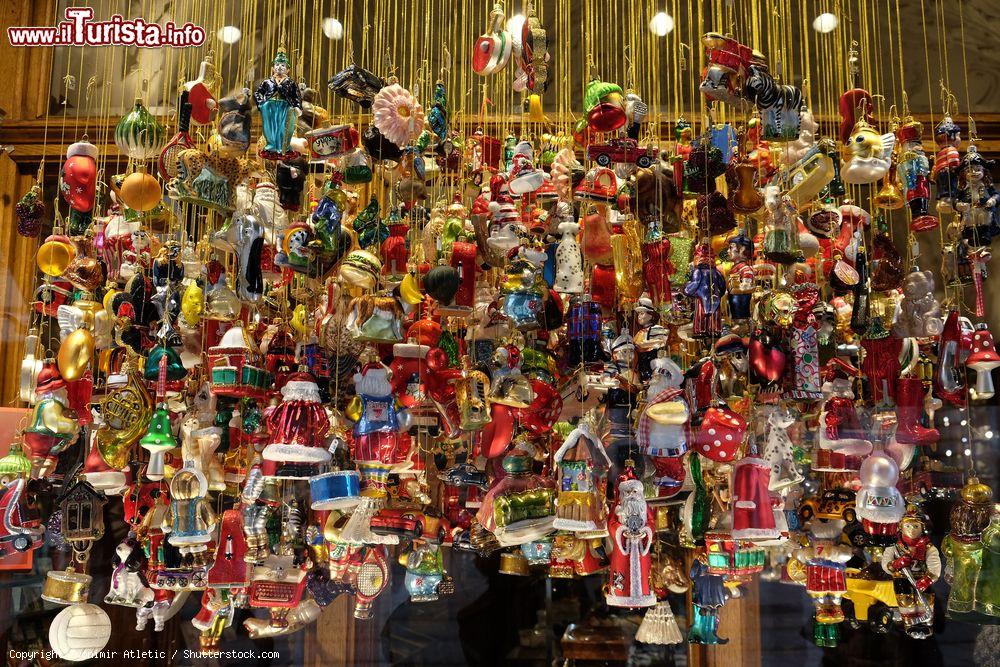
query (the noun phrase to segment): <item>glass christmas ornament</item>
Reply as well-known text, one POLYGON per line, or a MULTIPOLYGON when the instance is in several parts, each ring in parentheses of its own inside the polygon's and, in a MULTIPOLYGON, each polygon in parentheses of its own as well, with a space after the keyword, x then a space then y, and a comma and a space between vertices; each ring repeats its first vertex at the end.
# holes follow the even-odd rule
POLYGON ((105 647, 110 639, 112 628, 110 619, 106 612, 99 606, 87 603, 78 603, 65 608, 53 619, 49 628, 49 644, 55 654, 62 659, 74 662, 89 660, 97 656, 105 647))
POLYGON ((140 446, 149 452, 150 458, 145 474, 147 478, 155 481, 164 478, 164 455, 179 446, 171 431, 169 411, 164 407, 158 407, 151 417, 146 434, 139 441, 140 446))
POLYGON ((41 226, 41 222, 45 209, 42 199, 42 189, 37 183, 19 200, 15 207, 15 213, 17 217, 17 230, 20 235, 31 238, 38 237, 41 226))
POLYGON ((61 172, 60 192, 73 211, 85 214, 91 212, 94 208, 96 193, 97 169, 96 161, 98 156, 98 148, 85 139, 69 146, 66 153, 67 158, 62 167, 61 172))
POLYGON ((144 171, 137 171, 125 177, 119 189, 119 197, 123 204, 134 211, 143 212, 151 211, 159 205, 162 196, 162 192, 158 179, 144 171))
POLYGON ((64 570, 53 570, 47 573, 41 596, 44 600, 58 604, 71 605, 78 603, 86 603, 89 596, 89 587, 92 581, 92 577, 83 572, 77 572, 72 566, 64 570))
POLYGON ((70 265, 76 255, 76 249, 67 237, 61 234, 61 230, 54 230, 54 233, 43 242, 36 253, 36 262, 42 273, 52 277, 60 277, 70 265))
POLYGON ((125 467, 132 448, 146 431, 153 412, 153 400, 138 369, 137 361, 133 356, 125 360, 119 373, 111 375, 108 379, 104 398, 101 404, 101 414, 104 422, 97 428, 96 443, 102 457, 111 468, 119 470, 125 467))
POLYGON ((116 126, 114 137, 115 143, 121 153, 135 160, 146 160, 159 156, 167 138, 166 129, 149 111, 144 105, 141 98, 136 98, 133 109, 120 120, 116 126))
POLYGON ((93 334, 87 328, 81 328, 74 331, 62 340, 58 350, 57 360, 60 373, 65 380, 70 382, 80 379, 89 368, 95 351, 95 344, 93 334))
POLYGON ((373 124, 385 138, 401 148, 417 138, 424 125, 424 114, 423 107, 409 91, 393 81, 375 95, 372 105, 373 124))

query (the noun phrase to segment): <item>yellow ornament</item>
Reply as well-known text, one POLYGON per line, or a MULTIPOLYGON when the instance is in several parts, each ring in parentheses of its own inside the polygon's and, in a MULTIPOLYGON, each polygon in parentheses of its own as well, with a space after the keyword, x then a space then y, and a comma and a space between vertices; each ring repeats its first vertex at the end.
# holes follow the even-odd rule
POLYGON ((202 319, 203 309, 203 291, 195 281, 191 281, 187 286, 182 297, 181 308, 181 312, 183 323, 191 327, 197 327, 200 323, 202 319))
POLYGON ((422 302, 424 297, 419 288, 419 282, 414 273, 408 272, 402 280, 399 288, 401 297, 407 304, 416 305, 422 302))
POLYGON ((99 452, 112 468, 119 469, 126 465, 133 447, 146 431, 153 413, 153 400, 146 388, 135 357, 131 355, 123 364, 119 377, 124 376, 125 380, 109 386, 101 408, 101 414, 105 422, 97 431, 96 440, 99 452))
POLYGON ((113 304, 115 296, 121 292, 116 289, 108 289, 105 294, 102 301, 105 311, 109 313, 113 313, 114 309, 113 304))
POLYGON ((95 350, 95 343, 93 335, 89 330, 82 328, 74 331, 62 341, 57 356, 58 369, 63 378, 68 381, 74 381, 80 379, 88 369, 95 350))
POLYGON ((131 174, 125 178, 120 187, 120 197, 125 206, 135 211, 144 212, 152 210, 160 203, 162 196, 162 190, 158 181, 154 176, 140 171, 131 174))
POLYGON ((345 416, 352 421, 356 421, 360 420, 362 412, 362 402, 359 396, 354 396, 348 404, 344 412, 345 416))
POLYGON ((291 327, 300 334, 305 335, 309 333, 310 329, 308 322, 308 312, 304 304, 298 304, 294 309, 290 323, 291 327))
POLYGON ((529 120, 533 122, 544 122, 545 118, 540 95, 536 94, 532 94, 528 98, 529 116, 529 120))
POLYGON ((39 248, 36 254, 36 261, 39 268, 44 274, 54 277, 61 276, 67 269, 75 257, 76 253, 75 249, 66 237, 54 235, 49 237, 39 248))

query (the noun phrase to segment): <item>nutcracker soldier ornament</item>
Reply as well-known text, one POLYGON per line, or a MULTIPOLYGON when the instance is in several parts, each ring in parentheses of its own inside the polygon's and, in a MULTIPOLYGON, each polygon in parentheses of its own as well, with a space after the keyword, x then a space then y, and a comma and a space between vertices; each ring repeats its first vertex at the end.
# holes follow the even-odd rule
POLYGON ((618 482, 617 499, 610 518, 608 528, 612 541, 612 549, 606 600, 609 606, 627 607, 632 608, 654 606, 657 599, 650 589, 651 547, 655 539, 652 527, 654 523, 652 510, 648 507, 644 495, 642 482, 629 476, 627 471, 625 478, 618 482))
POLYGON ((958 150, 961 140, 961 129, 950 116, 946 115, 938 124, 935 129, 935 141, 937 148, 934 164, 930 173, 937 186, 938 211, 949 212, 954 210, 954 200, 958 193, 958 174, 961 163, 961 157, 958 150))
POLYGON ((910 229, 915 232, 927 231, 936 228, 939 223, 937 218, 929 214, 930 184, 930 167, 921 140, 922 124, 908 116, 896 130, 899 154, 897 172, 904 188, 906 201, 910 211, 910 229))
POLYGON ((753 244, 750 238, 741 230, 739 234, 729 239, 729 260, 732 264, 727 277, 727 297, 730 318, 736 322, 748 320, 751 314, 751 299, 754 291, 753 244))

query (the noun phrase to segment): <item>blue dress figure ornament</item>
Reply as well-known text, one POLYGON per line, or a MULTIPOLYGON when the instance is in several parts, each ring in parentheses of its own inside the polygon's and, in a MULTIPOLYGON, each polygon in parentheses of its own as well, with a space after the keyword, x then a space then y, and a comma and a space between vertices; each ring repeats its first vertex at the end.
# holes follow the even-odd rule
POLYGON ((264 159, 288 161, 298 158, 300 154, 289 148, 297 117, 301 112, 301 97, 298 85, 289 75, 290 65, 284 46, 280 46, 272 63, 271 77, 261 82, 254 93, 254 98, 262 117, 263 134, 267 144, 259 153, 264 159))
POLYGON ((701 555, 693 562, 690 573, 690 577, 693 584, 692 599, 694 610, 688 635, 688 642, 708 645, 725 644, 730 640, 718 636, 719 612, 729 596, 722 576, 711 574, 705 561, 705 556, 701 555))
POLYGON ((709 244, 703 242, 695 248, 690 277, 683 289, 684 294, 695 301, 695 309, 693 327, 693 335, 698 338, 715 338, 721 335, 721 301, 726 292, 726 280, 717 267, 709 244))

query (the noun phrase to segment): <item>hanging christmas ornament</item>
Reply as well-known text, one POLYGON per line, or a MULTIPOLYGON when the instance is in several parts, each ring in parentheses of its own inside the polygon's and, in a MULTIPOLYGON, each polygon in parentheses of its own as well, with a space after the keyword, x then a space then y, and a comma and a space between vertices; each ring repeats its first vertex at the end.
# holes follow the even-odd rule
POLYGON ((163 148, 166 140, 166 129, 149 111, 145 106, 142 99, 137 96, 132 110, 116 124, 114 136, 115 143, 120 152, 132 159, 141 161, 150 159, 158 156, 163 148))

